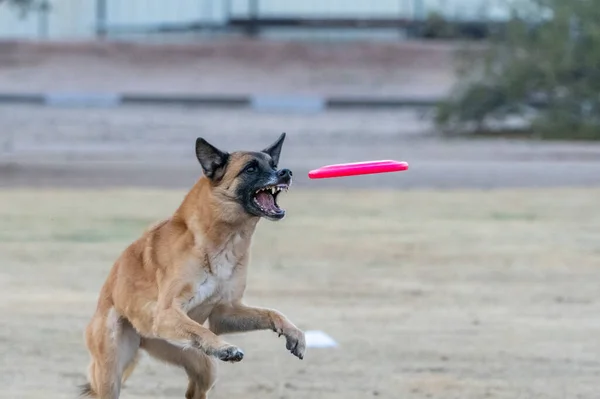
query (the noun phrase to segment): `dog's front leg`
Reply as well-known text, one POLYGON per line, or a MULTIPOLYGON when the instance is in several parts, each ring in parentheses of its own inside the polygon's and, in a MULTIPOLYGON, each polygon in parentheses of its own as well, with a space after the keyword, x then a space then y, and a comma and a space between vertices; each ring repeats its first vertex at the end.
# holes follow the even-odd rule
POLYGON ((158 312, 155 319, 153 330, 155 337, 166 340, 175 345, 185 348, 192 347, 201 350, 210 356, 214 356, 223 361, 239 362, 243 359, 244 353, 238 348, 224 341, 211 331, 188 317, 182 310, 175 307, 171 307, 158 312))
POLYGON ((247 306, 239 302, 237 303, 220 305, 215 308, 209 317, 210 329, 216 334, 222 334, 262 330, 271 330, 279 334, 279 336, 284 335, 286 339, 286 348, 293 354, 303 360, 306 346, 304 333, 293 324, 289 319, 279 312, 275 310, 263 308, 247 306))

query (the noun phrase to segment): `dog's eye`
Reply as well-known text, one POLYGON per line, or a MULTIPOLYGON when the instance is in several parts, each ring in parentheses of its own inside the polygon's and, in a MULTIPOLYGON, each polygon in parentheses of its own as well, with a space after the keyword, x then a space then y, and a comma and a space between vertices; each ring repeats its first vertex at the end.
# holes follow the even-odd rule
POLYGON ((255 173, 257 171, 257 167, 255 166, 249 166, 246 170, 246 172, 251 173, 255 173))

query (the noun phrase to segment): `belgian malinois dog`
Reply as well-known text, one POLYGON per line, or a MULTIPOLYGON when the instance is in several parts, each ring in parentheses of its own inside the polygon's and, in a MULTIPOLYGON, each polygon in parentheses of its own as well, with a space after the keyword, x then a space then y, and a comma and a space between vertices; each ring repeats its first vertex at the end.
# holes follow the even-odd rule
POLYGON ((181 367, 186 371, 189 381, 185 397, 189 399, 204 399, 215 382, 216 361, 240 362, 245 356, 241 349, 223 340, 222 334, 269 329, 286 338, 286 348, 298 358, 303 359, 306 347, 304 333, 282 314, 276 310, 248 306, 243 303, 251 240, 257 224, 262 217, 276 222, 285 216, 285 211, 276 203, 279 193, 288 189, 292 181, 292 171, 277 168, 285 136, 284 132, 274 144, 259 152, 238 151, 229 153, 219 150, 202 138, 196 140, 195 152, 203 173, 173 215, 152 227, 125 249, 113 266, 100 292, 96 311, 86 329, 85 340, 92 359, 88 371, 88 383, 82 387, 81 395, 107 399, 118 399, 123 383, 135 366, 140 348, 153 357, 181 367))

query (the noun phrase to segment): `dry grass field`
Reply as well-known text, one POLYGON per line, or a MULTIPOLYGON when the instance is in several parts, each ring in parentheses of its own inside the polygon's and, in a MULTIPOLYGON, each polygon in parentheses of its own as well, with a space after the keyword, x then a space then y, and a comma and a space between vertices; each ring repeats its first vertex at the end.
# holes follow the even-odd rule
MULTIPOLYGON (((339 347, 331 349, 309 349, 303 362, 289 355, 283 340, 268 331, 231 336, 228 340, 241 346, 247 355, 240 364, 221 364, 219 380, 211 398, 308 398, 507 398, 597 398, 600 374, 600 228, 600 189, 547 189, 480 191, 411 191, 291 190, 281 202, 288 208, 288 217, 280 223, 262 222, 255 238, 247 299, 248 303, 279 308, 302 328, 324 330, 338 341, 339 347)), ((152 222, 172 213, 185 192, 162 190, 0 190, 0 397, 10 399, 75 398, 75 386, 83 381, 88 359, 83 343, 83 330, 94 309, 98 291, 112 263, 122 249, 152 222)), ((183 372, 145 358, 126 386, 122 398, 182 398, 187 384, 183 372)))

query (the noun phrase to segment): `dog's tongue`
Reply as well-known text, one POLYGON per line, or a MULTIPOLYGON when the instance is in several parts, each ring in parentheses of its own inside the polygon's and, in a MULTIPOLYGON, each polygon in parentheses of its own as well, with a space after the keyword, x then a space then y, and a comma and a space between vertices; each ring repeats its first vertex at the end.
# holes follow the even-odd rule
POLYGON ((277 211, 277 208, 275 204, 273 195, 270 193, 266 191, 262 191, 256 194, 256 199, 257 201, 264 210, 271 211, 277 211))

